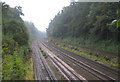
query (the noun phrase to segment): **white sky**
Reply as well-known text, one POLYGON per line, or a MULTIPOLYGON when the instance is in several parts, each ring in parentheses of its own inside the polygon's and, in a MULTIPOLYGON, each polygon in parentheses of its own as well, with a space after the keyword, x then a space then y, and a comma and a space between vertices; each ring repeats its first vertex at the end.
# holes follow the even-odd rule
POLYGON ((49 23, 51 19, 53 19, 56 14, 61 10, 63 10, 61 9, 65 6, 68 6, 70 4, 70 0, 2 0, 0 1, 5 2, 12 7, 19 6, 21 6, 24 14, 25 16, 22 17, 24 20, 33 22, 34 24, 39 30, 43 31, 47 30, 45 29, 48 28, 49 23))

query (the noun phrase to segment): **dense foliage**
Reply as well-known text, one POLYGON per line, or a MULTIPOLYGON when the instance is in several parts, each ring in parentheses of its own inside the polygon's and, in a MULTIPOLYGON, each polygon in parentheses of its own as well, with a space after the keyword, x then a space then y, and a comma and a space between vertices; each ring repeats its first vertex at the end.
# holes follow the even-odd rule
POLYGON ((83 45, 96 48, 95 47, 94 44, 97 47, 102 46, 100 47, 110 46, 108 50, 111 51, 113 48, 113 46, 116 46, 116 48, 114 48, 113 52, 118 50, 118 45, 120 41, 120 27, 116 28, 116 23, 112 25, 110 25, 112 21, 118 18, 120 12, 120 8, 119 7, 120 3, 115 2, 113 3, 103 2, 105 3, 94 3, 86 2, 83 2, 79 3, 73 3, 69 6, 68 7, 64 7, 62 11, 57 14, 54 18, 49 24, 49 28, 47 29, 47 33, 49 37, 56 38, 60 38, 64 40, 64 39, 71 38, 67 41, 72 43, 75 40, 74 44, 75 43, 81 45, 83 45), (103 46, 100 45, 102 44, 103 46))
POLYGON ((26 27, 23 20, 22 20, 20 16, 23 15, 22 10, 20 6, 18 8, 17 6, 14 8, 8 7, 10 6, 4 3, 2 3, 2 79, 5 80, 20 80, 24 79, 27 71, 27 66, 28 68, 27 63, 28 63, 30 58, 31 58, 31 49, 29 43, 29 35, 26 27))

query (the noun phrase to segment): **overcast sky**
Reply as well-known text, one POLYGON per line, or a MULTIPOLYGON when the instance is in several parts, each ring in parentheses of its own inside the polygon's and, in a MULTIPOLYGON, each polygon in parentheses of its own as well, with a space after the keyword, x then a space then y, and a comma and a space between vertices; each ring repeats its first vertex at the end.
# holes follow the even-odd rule
POLYGON ((39 30, 43 31, 47 30, 45 29, 48 28, 49 23, 51 19, 53 19, 56 14, 61 10, 63 10, 61 9, 65 6, 68 6, 70 4, 70 0, 1 0, 2 2, 6 2, 8 4, 12 7, 19 6, 21 6, 24 14, 26 16, 22 17, 24 20, 25 20, 33 22, 34 24, 39 30))

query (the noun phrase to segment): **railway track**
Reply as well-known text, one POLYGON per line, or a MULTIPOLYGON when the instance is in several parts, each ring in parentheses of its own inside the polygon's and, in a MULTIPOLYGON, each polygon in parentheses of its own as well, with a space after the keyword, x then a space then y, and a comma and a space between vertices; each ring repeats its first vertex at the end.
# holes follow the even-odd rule
POLYGON ((63 73, 63 76, 68 80, 72 80, 70 81, 74 80, 78 80, 87 82, 87 80, 76 72, 68 65, 63 61, 52 53, 51 51, 47 50, 47 48, 45 46, 41 45, 40 45, 42 48, 48 55, 50 59, 55 66, 57 68, 58 68, 61 73, 62 75, 63 73))
MULTIPOLYGON (((114 78, 106 74, 105 73, 98 70, 94 68, 93 67, 86 64, 81 61, 80 61, 69 55, 60 50, 59 50, 56 48, 52 46, 47 44, 48 43, 43 43, 42 41, 42 44, 52 51, 54 51, 58 53, 60 54, 58 55, 65 56, 63 57, 70 61, 82 68, 90 73, 101 80, 110 80, 114 81, 112 80, 116 81, 119 79, 114 79, 114 78)), ((91 61, 91 60, 87 60, 90 61, 91 61)), ((93 62, 94 61, 92 61, 92 62, 93 62)), ((112 74, 112 73, 111 72, 111 74, 112 74)), ((114 72, 114 74, 115 74, 115 73, 114 72)), ((117 78, 117 75, 116 76, 117 78)))
POLYGON ((33 50, 33 60, 34 68, 34 72, 35 80, 52 80, 50 81, 55 82, 55 80, 57 80, 54 75, 50 68, 47 64, 45 60, 42 55, 42 54, 39 49, 35 41, 32 46, 33 50))

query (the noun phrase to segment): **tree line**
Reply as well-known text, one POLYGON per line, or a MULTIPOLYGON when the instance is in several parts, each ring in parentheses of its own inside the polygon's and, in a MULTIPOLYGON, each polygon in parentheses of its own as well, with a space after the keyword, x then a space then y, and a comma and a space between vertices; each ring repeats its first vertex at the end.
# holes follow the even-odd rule
POLYGON ((31 61, 29 61, 32 56, 32 55, 31 51, 32 52, 29 39, 29 33, 26 26, 25 26, 24 22, 21 18, 20 16, 25 14, 22 13, 22 7, 18 6, 14 7, 16 8, 11 8, 8 4, 4 3, 1 3, 2 9, 2 80, 24 80, 26 76, 27 72, 27 70, 28 70, 30 66, 29 63, 31 61))
MULTIPOLYGON (((82 38, 84 42, 85 41, 90 41, 90 43, 94 42, 93 43, 101 41, 108 41, 116 43, 120 42, 120 25, 117 29, 116 26, 117 26, 116 23, 115 23, 111 25, 111 22, 114 20, 118 20, 116 19, 120 18, 120 2, 86 2, 82 2, 78 3, 72 3, 68 6, 63 8, 63 10, 59 12, 58 13, 49 24, 49 26, 47 30, 47 35, 50 37, 55 38, 59 38, 64 39, 69 37, 72 38, 82 38)), ((81 44, 80 42, 79 44, 81 44)))

